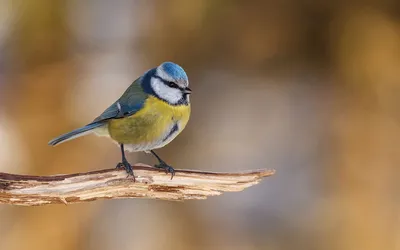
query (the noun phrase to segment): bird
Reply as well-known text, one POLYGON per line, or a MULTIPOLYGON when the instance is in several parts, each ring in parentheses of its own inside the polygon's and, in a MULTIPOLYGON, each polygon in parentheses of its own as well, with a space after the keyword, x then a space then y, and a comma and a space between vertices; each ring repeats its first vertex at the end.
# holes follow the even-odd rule
POLYGON ((105 136, 111 138, 120 148, 122 158, 115 168, 125 168, 127 174, 135 179, 132 165, 126 160, 125 151, 132 152, 142 152, 150 153, 159 161, 154 167, 162 169, 173 178, 175 174, 174 168, 161 159, 153 150, 163 147, 168 144, 181 133, 188 123, 191 111, 190 99, 189 97, 192 91, 189 87, 188 76, 182 67, 172 62, 164 62, 158 66, 147 71, 130 85, 117 101, 115 102, 96 118, 91 122, 84 126, 52 139, 48 144, 54 146, 73 139, 93 133, 99 136, 105 136))

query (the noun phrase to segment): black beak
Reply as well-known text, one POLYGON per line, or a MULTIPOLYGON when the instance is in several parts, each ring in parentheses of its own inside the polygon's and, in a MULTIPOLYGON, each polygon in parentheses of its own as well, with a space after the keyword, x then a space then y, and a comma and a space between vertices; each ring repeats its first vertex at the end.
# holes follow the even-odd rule
POLYGON ((188 87, 187 87, 183 90, 184 94, 191 94, 192 92, 192 90, 188 87))

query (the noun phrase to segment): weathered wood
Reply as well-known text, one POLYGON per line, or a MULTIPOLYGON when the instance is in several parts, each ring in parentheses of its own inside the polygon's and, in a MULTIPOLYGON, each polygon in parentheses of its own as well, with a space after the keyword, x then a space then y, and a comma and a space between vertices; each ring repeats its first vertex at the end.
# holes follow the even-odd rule
POLYGON ((136 164, 134 168, 136 179, 135 183, 131 177, 127 177, 126 172, 122 169, 108 169, 84 173, 50 176, 37 176, 17 175, 5 173, 0 173, 0 204, 6 204, 28 206, 33 206, 51 204, 66 204, 105 199, 130 198, 147 198, 167 200, 176 200, 205 199, 209 196, 219 195, 223 192, 237 192, 260 182, 263 178, 274 174, 274 170, 260 170, 232 173, 222 173, 182 170, 176 170, 176 174, 172 180, 165 172, 143 164, 136 164))

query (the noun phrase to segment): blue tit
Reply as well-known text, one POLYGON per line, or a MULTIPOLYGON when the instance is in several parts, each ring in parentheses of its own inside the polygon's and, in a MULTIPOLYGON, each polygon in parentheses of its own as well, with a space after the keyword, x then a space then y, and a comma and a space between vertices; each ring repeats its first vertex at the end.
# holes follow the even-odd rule
POLYGON ((124 167, 128 174, 134 176, 132 167, 125 157, 125 151, 134 152, 143 151, 152 153, 157 159, 159 163, 155 165, 155 167, 164 169, 167 173, 171 173, 171 180, 174 175, 174 169, 163 161, 153 150, 164 146, 171 142, 187 125, 190 115, 190 103, 189 96, 192 90, 187 86, 189 85, 188 78, 183 68, 176 64, 171 62, 165 62, 158 66, 148 71, 132 83, 117 101, 108 108, 99 116, 90 123, 85 126, 62 135, 50 141, 49 145, 55 145, 92 133, 102 136, 106 136, 117 142, 120 147, 122 157, 122 161, 118 163, 117 168, 124 167))

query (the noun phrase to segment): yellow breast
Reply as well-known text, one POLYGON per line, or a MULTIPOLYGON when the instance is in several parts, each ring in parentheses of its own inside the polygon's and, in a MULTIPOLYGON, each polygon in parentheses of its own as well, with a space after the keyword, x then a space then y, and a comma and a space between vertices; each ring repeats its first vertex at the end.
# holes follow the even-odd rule
POLYGON ((190 105, 184 105, 174 106, 169 104, 154 97, 149 97, 145 102, 143 108, 131 116, 119 119, 110 120, 108 124, 108 131, 111 138, 120 143, 125 144, 131 144, 133 147, 132 151, 137 151, 148 150, 161 147, 167 144, 181 132, 185 127, 189 119, 190 113, 190 105))

